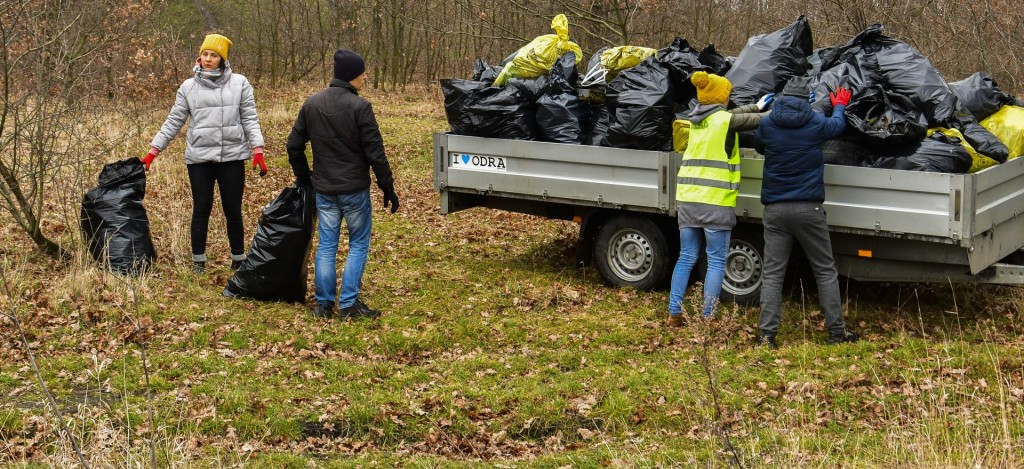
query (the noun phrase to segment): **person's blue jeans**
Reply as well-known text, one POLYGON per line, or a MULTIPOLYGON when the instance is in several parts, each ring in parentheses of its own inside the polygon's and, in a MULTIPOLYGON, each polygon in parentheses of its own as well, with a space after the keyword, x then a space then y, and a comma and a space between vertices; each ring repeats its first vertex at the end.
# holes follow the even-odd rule
POLYGON ((718 302, 724 278, 724 270, 731 237, 731 230, 727 230, 692 228, 680 228, 680 254, 673 272, 669 300, 669 313, 673 316, 681 314, 683 299, 692 270, 699 256, 702 241, 706 240, 706 252, 708 264, 707 272, 704 280, 703 313, 705 317, 711 317, 718 302))
POLYGON ((318 304, 334 304, 337 291, 337 272, 336 261, 342 219, 346 222, 349 239, 349 248, 342 276, 342 288, 341 295, 337 302, 339 308, 344 308, 354 305, 358 299, 370 245, 372 218, 370 195, 369 190, 355 193, 336 195, 316 193, 316 203, 318 211, 318 229, 319 239, 315 261, 315 297, 318 304))

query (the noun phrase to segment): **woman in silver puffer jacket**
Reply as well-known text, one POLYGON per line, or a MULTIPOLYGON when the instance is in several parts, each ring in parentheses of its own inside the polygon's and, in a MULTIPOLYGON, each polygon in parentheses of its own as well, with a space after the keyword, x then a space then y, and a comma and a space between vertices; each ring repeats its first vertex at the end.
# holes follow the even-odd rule
POLYGON ((152 162, 179 132, 188 119, 185 156, 193 200, 191 224, 191 242, 194 273, 201 273, 205 270, 207 233, 210 214, 212 209, 214 184, 218 186, 227 226, 233 270, 245 259, 244 232, 241 209, 245 178, 245 160, 252 159, 254 168, 259 168, 262 176, 267 170, 263 156, 264 142, 256 110, 253 88, 244 76, 233 72, 227 58, 232 41, 216 33, 205 37, 193 70, 194 76, 184 81, 178 89, 175 102, 167 118, 151 143, 151 150, 142 160, 148 170, 152 162))

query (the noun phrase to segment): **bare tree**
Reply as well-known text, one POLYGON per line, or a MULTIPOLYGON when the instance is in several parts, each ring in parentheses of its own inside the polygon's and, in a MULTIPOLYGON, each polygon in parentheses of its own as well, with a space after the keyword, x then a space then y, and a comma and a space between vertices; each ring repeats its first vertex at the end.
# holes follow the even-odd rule
MULTIPOLYGON (((0 207, 11 214, 18 225, 44 253, 54 256, 65 256, 66 250, 44 230, 47 214, 60 203, 60 197, 71 195, 66 191, 83 173, 82 168, 91 169, 96 158, 115 145, 118 139, 110 130, 124 127, 103 125, 108 107, 111 77, 106 47, 127 37, 124 33, 133 26, 133 15, 146 13, 143 9, 117 9, 112 2, 57 2, 38 0, 9 0, 0 5, 0 103, 0 203, 0 207)), ((77 225, 77 220, 66 220, 64 228, 71 224, 77 225)), ((74 191, 72 196, 80 198, 80 191, 74 191)))

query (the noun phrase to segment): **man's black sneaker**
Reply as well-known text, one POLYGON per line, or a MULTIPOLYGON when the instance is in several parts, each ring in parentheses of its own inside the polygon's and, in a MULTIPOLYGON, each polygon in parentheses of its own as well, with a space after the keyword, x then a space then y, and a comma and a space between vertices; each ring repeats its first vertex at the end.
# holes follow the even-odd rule
POLYGON ((853 332, 847 331, 842 332, 844 333, 830 333, 827 340, 827 344, 831 345, 843 343, 851 343, 859 341, 859 336, 853 332))
POLYGON ((205 262, 203 261, 193 261, 192 270, 193 273, 198 274, 203 274, 205 271, 205 262))
POLYGON ((334 316, 334 305, 327 303, 319 303, 313 312, 314 316, 319 318, 330 319, 334 316))
POLYGON ((381 312, 377 310, 372 309, 360 300, 357 300, 355 304, 351 306, 343 308, 339 311, 339 317, 342 319, 358 319, 365 318, 374 319, 381 316, 381 312))
POLYGON ((756 344, 760 346, 764 346, 774 350, 778 348, 777 342, 776 344, 775 336, 771 335, 759 335, 756 340, 756 344))

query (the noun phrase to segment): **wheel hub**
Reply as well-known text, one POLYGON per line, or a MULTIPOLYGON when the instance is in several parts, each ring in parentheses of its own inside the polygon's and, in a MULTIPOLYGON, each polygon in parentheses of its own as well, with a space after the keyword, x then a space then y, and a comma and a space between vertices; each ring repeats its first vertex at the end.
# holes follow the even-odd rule
POLYGON ((617 233, 609 247, 609 264, 618 276, 628 281, 637 281, 644 278, 651 269, 653 262, 653 252, 649 241, 639 233, 634 231, 624 231, 617 233))

